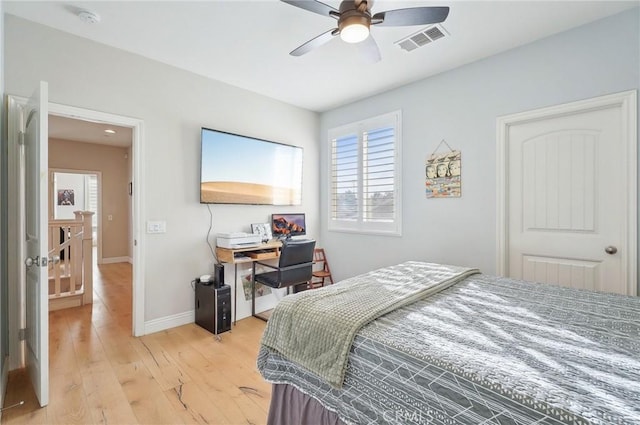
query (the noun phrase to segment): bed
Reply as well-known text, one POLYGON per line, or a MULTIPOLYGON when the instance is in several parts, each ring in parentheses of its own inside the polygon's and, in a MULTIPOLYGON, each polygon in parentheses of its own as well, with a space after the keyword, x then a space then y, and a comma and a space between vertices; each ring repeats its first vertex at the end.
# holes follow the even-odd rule
POLYGON ((496 277, 479 273, 475 270, 412 261, 363 274, 328 287, 285 297, 274 311, 263 336, 257 363, 262 376, 274 385, 269 420, 274 424, 640 424, 640 299, 496 277), (379 305, 372 307, 369 299, 362 300, 363 293, 367 297, 379 294, 379 305), (350 335, 342 336, 350 322, 358 322, 350 335), (340 298, 354 296, 342 311, 340 298), (346 349, 334 350, 347 340, 346 349), (355 319, 351 311, 363 309, 355 319))

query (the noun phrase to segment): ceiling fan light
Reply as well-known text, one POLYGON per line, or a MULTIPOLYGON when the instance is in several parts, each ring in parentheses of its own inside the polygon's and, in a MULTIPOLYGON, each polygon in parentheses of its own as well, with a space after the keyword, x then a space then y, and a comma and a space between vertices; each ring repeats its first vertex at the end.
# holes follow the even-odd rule
POLYGON ((349 25, 342 29, 340 36, 343 41, 350 43, 358 43, 365 40, 369 34, 369 28, 365 25, 357 23, 359 24, 355 24, 349 25))
POLYGON ((363 13, 356 10, 350 10, 342 11, 342 5, 341 7, 341 16, 338 23, 338 27, 340 31, 340 36, 343 41, 350 43, 357 43, 366 39, 369 34, 370 17, 368 13, 363 13))

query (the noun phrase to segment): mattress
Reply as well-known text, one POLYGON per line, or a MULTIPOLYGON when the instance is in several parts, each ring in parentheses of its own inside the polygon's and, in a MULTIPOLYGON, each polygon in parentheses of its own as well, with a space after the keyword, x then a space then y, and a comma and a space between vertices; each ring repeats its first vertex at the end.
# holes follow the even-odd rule
POLYGON ((261 346, 257 367, 268 382, 290 385, 317 401, 347 424, 623 424, 640 424, 640 299, 520 281, 479 274, 471 276, 447 289, 380 317, 364 327, 357 333, 350 351, 343 387, 337 388, 273 350, 261 346))

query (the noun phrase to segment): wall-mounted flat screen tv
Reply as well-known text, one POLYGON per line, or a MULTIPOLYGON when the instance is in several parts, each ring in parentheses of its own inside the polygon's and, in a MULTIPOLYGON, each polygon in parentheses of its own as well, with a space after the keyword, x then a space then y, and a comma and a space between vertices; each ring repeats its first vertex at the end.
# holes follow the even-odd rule
POLYGON ((200 203, 227 204, 299 205, 302 200, 302 176, 303 148, 206 128, 202 128, 201 139, 200 203))

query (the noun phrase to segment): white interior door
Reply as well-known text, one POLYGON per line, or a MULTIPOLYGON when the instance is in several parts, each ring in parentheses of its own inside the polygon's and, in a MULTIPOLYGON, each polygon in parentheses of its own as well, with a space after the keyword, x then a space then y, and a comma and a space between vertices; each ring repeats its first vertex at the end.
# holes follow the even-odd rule
POLYGON ((48 187, 47 183, 48 169, 48 87, 46 82, 41 82, 39 87, 30 99, 25 109, 24 124, 25 186, 25 238, 26 256, 25 260, 26 272, 26 358, 28 371, 35 391, 41 406, 47 405, 49 396, 48 385, 49 362, 48 353, 48 285, 47 281, 48 245, 47 235, 48 225, 48 187))
POLYGON ((507 131, 507 158, 508 276, 515 278, 607 292, 635 295, 635 277, 630 276, 629 261, 635 262, 635 250, 631 248, 630 237, 635 238, 635 229, 629 229, 629 169, 635 170, 636 154, 628 151, 624 112, 619 104, 607 107, 591 108, 565 113, 556 111, 548 115, 510 125, 507 131))

